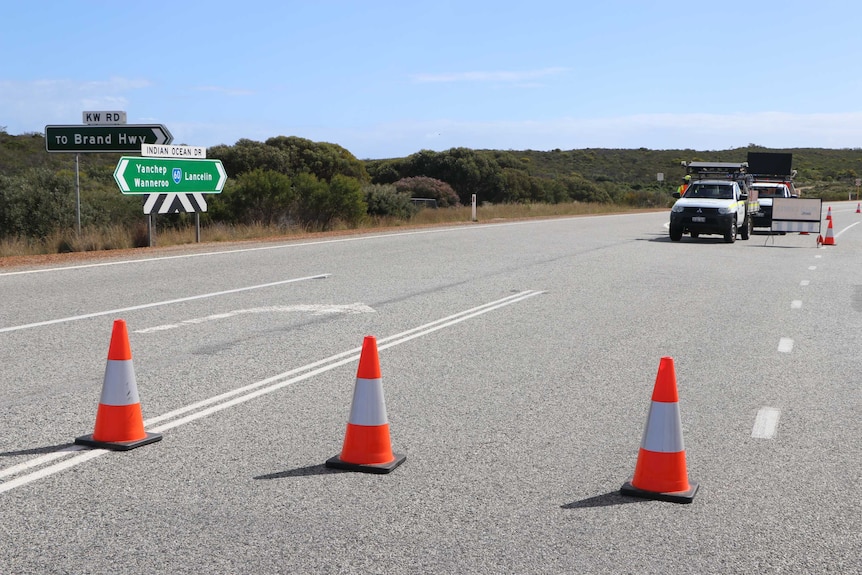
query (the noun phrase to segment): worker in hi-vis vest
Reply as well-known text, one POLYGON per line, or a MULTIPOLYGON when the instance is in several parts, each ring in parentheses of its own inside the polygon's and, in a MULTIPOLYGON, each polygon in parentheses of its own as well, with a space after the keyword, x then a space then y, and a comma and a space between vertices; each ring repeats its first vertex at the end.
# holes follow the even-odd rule
POLYGON ((677 191, 681 197, 683 197, 690 183, 691 177, 690 175, 686 175, 683 179, 683 183, 678 187, 677 191))

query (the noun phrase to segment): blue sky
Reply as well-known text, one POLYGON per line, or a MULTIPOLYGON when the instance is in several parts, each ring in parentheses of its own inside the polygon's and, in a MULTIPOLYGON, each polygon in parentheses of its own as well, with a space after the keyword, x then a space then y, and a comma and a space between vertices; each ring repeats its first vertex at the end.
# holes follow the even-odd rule
POLYGON ((320 0, 316 1, 162 1, 134 2, 34 0, 4 3, 0 20, 0 124, 10 134, 43 132, 46 124, 81 124, 83 111, 126 110, 128 123, 165 124, 178 144, 208 146, 287 135, 340 144, 360 159, 401 157, 426 149, 578 149, 587 147, 719 150, 755 144, 770 147, 862 148, 862 3, 830 0, 628 1, 534 0, 530 2, 437 0, 433 2, 320 0))

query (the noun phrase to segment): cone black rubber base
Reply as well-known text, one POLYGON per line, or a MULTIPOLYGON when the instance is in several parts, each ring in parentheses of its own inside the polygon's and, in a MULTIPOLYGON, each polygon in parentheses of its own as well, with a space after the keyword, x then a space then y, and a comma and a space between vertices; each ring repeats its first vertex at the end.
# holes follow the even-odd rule
POLYGON ((393 453, 395 458, 392 462, 381 464, 358 464, 346 462, 341 460, 339 455, 334 456, 326 461, 325 466, 329 468, 379 474, 386 474, 390 472, 406 460, 406 455, 393 453))
POLYGON ((630 482, 626 482, 620 490, 621 494, 630 496, 663 501, 688 504, 692 502, 699 486, 697 482, 689 481, 690 489, 685 491, 675 492, 655 492, 643 490, 633 486, 630 482))
POLYGON ((121 442, 104 442, 94 440, 92 434, 75 438, 74 444, 81 445, 97 448, 106 449, 117 451, 127 451, 145 445, 162 440, 162 434, 146 432, 146 437, 140 440, 121 442))

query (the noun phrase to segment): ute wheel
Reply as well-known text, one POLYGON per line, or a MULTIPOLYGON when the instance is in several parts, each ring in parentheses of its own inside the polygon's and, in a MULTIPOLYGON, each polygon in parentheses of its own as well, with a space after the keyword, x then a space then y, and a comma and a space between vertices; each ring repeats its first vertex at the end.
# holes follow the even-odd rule
POLYGON ((752 226, 752 221, 750 217, 746 217, 741 230, 740 231, 740 236, 742 240, 748 240, 751 234, 753 225, 752 226))
POLYGON ((669 235, 671 240, 676 242, 681 240, 683 233, 682 227, 678 226, 670 226, 669 231, 669 235))
POLYGON ((735 242, 736 237, 737 233, 737 224, 735 219, 731 221, 728 229, 724 235, 724 239, 725 243, 731 243, 735 242))

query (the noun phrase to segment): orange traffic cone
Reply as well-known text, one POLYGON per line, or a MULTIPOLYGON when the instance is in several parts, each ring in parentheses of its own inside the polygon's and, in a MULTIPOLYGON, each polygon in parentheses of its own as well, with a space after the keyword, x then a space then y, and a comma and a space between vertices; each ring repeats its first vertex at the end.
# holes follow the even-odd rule
POLYGON ((679 413, 675 371, 672 357, 662 357, 660 363, 647 422, 645 428, 633 478, 622 486, 621 494, 659 500, 682 503, 691 503, 699 486, 697 483, 688 481, 686 466, 686 459, 679 413))
POLYGON ((833 231, 833 222, 830 218, 827 228, 826 235, 823 241, 823 245, 836 245, 834 238, 833 231))
POLYGON ((101 396, 98 407, 94 432, 90 435, 82 436, 75 439, 75 444, 114 450, 128 450, 161 440, 161 434, 144 432, 142 413, 138 395, 127 330, 125 320, 119 319, 114 322, 101 396))
POLYGON ((406 456, 393 453, 390 442, 389 428, 385 405, 376 339, 372 336, 365 336, 363 343, 356 379, 351 409, 342 450, 340 454, 329 459, 325 463, 326 467, 348 470, 382 474, 390 472, 406 460, 406 456))
POLYGON ((862 213, 862 203, 857 203, 857 208, 855 213, 862 213))
POLYGON ((832 206, 829 206, 827 211, 826 220, 832 220, 831 207, 832 206))

